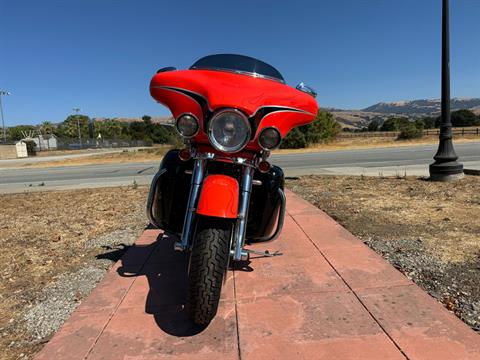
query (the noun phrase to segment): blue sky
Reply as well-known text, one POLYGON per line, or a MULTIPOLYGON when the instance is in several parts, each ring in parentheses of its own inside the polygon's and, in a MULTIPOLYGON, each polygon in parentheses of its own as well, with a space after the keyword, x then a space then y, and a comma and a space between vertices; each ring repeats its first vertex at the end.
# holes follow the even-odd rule
MULTIPOLYGON (((155 70, 164 66, 187 67, 200 57, 214 53, 237 53, 257 57, 277 67, 291 86, 303 81, 317 89, 319 105, 343 108, 362 108, 378 102, 423 98, 440 98, 440 50, 441 0, 390 0, 244 1, 240 2, 224 1, 75 0, 49 1, 0 0, 0 89, 10 90, 13 94, 3 99, 7 125, 36 123, 46 120, 60 122, 77 106, 90 117, 131 117, 149 114, 153 116, 169 114, 168 110, 153 101, 148 94, 148 83, 155 70)), ((451 0, 451 53, 452 97, 480 97, 480 0, 451 0)))

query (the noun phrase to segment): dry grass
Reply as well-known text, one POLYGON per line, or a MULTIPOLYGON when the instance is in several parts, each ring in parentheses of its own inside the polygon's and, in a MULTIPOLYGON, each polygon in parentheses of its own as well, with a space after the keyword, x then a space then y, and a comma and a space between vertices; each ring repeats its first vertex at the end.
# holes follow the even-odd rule
POLYGON ((421 237, 431 250, 443 260, 453 262, 468 261, 477 257, 480 253, 480 177, 468 176, 457 182, 452 183, 430 182, 422 179, 411 177, 384 178, 373 177, 307 176, 297 180, 289 181, 288 185, 306 199, 324 210, 351 231, 362 238, 379 237, 386 239, 400 238, 415 240, 421 237))
MULTIPOLYGON (((361 149, 391 147, 407 147, 417 145, 421 145, 438 144, 438 136, 426 136, 420 139, 404 140, 398 140, 394 137, 362 137, 340 138, 329 143, 321 144, 317 144, 304 149, 279 149, 272 152, 275 154, 304 153, 308 152, 325 151, 350 150, 361 149)), ((466 136, 461 138, 455 138, 455 143, 463 143, 480 142, 480 137, 476 136, 466 136)))
POLYGON ((129 229, 140 233, 146 223, 144 212, 147 187, 111 188, 0 195, 2 210, 0 214, 0 261, 2 265, 0 289, 0 359, 18 359, 20 352, 30 357, 42 344, 28 342, 31 337, 22 321, 25 311, 34 304, 41 291, 61 275, 75 271, 93 261, 96 255, 105 251, 99 248, 86 246, 87 242, 101 235, 110 233, 118 229, 129 229))

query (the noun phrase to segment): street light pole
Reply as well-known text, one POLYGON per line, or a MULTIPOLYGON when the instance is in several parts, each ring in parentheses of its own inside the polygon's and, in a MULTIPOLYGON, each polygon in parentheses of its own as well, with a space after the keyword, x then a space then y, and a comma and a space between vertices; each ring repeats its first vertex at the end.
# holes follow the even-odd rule
POLYGON ((452 139, 452 126, 450 114, 450 83, 449 28, 449 0, 442 0, 442 88, 441 111, 441 119, 439 139, 439 146, 436 154, 434 157, 435 162, 431 164, 429 168, 430 176, 430 180, 435 181, 451 181, 459 179, 463 177, 463 165, 456 161, 458 157, 455 152, 452 139))
POLYGON ((81 147, 82 149, 81 127, 80 129, 79 114, 80 108, 73 108, 73 112, 74 111, 76 112, 77 126, 78 130, 78 134, 80 149, 81 147))
POLYGON ((2 101, 2 96, 6 96, 11 94, 9 93, 11 92, 0 90, 0 113, 2 121, 3 133, 3 141, 6 145, 6 130, 5 126, 3 110, 2 101))

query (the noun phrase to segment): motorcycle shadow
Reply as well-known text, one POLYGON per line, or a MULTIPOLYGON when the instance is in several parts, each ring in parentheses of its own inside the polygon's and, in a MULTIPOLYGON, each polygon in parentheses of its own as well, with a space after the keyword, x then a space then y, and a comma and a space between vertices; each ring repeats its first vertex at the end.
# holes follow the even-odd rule
POLYGON ((121 264, 117 271, 121 277, 138 277, 130 291, 135 291, 129 298, 145 302, 145 312, 152 315, 159 328, 170 335, 182 337, 194 336, 205 330, 207 326, 200 326, 192 322, 189 318, 185 308, 187 288, 188 257, 184 254, 173 250, 174 239, 166 235, 160 235, 156 242, 148 245, 132 245, 120 260, 121 264), (145 298, 145 290, 148 292, 145 298), (140 280, 141 276, 145 279, 140 280))

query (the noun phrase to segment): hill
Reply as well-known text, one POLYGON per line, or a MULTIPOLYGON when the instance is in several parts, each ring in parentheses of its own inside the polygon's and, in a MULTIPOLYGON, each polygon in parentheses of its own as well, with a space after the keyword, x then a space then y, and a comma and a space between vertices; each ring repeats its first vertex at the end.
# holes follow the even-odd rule
MULTIPOLYGON (((415 100, 392 102, 381 102, 360 110, 346 110, 330 108, 324 109, 331 112, 339 123, 346 128, 361 128, 368 125, 371 121, 376 120, 384 121, 388 118, 403 116, 411 118, 420 118, 430 116, 435 117, 439 115, 441 111, 441 99, 420 99, 415 100)), ((467 109, 472 111, 478 115, 480 112, 480 98, 453 98, 451 101, 451 111, 463 109, 467 109)))

